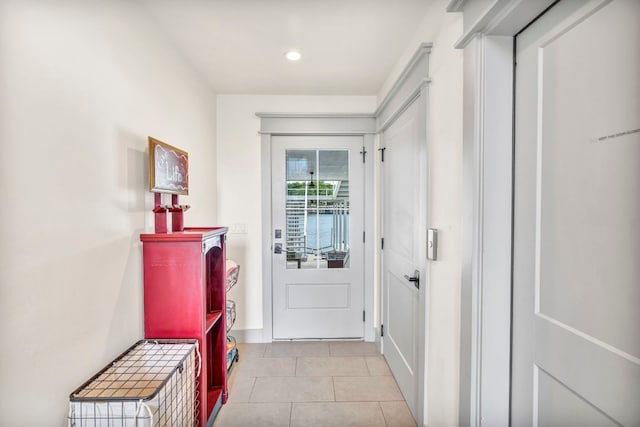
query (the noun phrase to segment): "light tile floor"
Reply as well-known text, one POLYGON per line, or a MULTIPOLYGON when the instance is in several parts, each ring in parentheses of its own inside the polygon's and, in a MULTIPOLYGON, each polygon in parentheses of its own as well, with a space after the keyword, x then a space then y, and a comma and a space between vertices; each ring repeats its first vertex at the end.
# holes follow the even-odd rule
POLYGON ((323 342, 280 342, 269 344, 238 344, 240 358, 229 378, 229 400, 222 408, 214 423, 215 427, 281 426, 285 427, 320 426, 403 427, 417 426, 383 357, 379 355, 374 343, 354 342, 323 342))

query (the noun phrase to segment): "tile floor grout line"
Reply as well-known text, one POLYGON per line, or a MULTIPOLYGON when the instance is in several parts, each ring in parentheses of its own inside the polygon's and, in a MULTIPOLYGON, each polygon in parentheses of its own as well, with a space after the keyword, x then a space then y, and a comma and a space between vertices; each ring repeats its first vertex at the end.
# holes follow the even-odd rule
POLYGON ((387 421, 380 401, 378 401, 378 407, 379 407, 382 414, 383 420, 385 424, 385 426, 389 427, 389 425, 387 421))
POLYGON ((337 402, 337 398, 335 388, 335 378, 336 377, 332 376, 332 385, 334 402, 337 402))
POLYGON ((248 402, 251 402, 251 398, 257 381, 257 377, 254 377, 253 380, 253 385, 252 383, 250 394, 249 392, 248 402))
MULTIPOLYGON (((397 400, 394 399, 390 400, 350 400, 350 396, 345 396, 346 400, 342 401, 338 401, 336 391, 338 378, 341 384, 346 384, 350 381, 365 381, 368 379, 388 377, 389 374, 381 376, 379 375, 374 375, 375 368, 377 367, 376 363, 371 364, 367 363, 367 357, 373 357, 380 356, 379 354, 371 355, 360 352, 360 354, 354 354, 358 349, 354 349, 354 353, 347 355, 339 355, 331 354, 328 358, 339 357, 344 357, 346 358, 357 357, 364 362, 366 369, 361 371, 369 374, 359 375, 355 375, 351 373, 348 375, 334 375, 336 374, 313 376, 307 376, 305 381, 313 381, 313 378, 331 378, 332 391, 333 395, 329 400, 313 400, 302 402, 295 401, 281 402, 290 405, 290 410, 288 423, 288 427, 293 427, 293 413, 294 405, 299 404, 332 405, 339 405, 362 404, 366 403, 376 405, 372 407, 378 407, 382 417, 383 425, 387 427, 391 425, 389 423, 383 409, 384 404, 395 402, 395 404, 403 403, 406 408, 406 401, 401 397, 397 400)), ((257 389, 257 380, 261 378, 261 384, 270 382, 278 377, 288 382, 290 377, 294 382, 293 378, 306 378, 298 376, 304 369, 298 369, 301 358, 310 357, 322 358, 322 356, 315 354, 298 354, 292 357, 296 353, 295 348, 291 348, 291 354, 286 355, 294 362, 294 371, 293 376, 289 375, 271 376, 259 376, 247 377, 252 383, 249 395, 249 400, 253 399, 253 394, 257 389)), ((266 404, 278 404, 278 402, 268 402, 246 402, 247 406, 266 404)), ((348 351, 344 346, 338 346, 337 350, 348 351)), ((397 388, 397 380, 391 375, 393 382, 397 388)), ((246 366, 253 366, 252 358, 246 366)), ((267 350, 266 345, 263 353, 266 357, 267 350)), ((256 358, 255 362, 260 363, 261 358, 256 358)), ((361 366, 359 361, 356 365, 361 366)), ((312 369, 314 364, 309 365, 312 369)), ((372 359, 373 363, 378 361, 372 359)), ((283 350, 280 347, 277 351, 283 350)), ((280 421, 285 421, 281 417, 280 421)), ((235 425, 230 423, 230 427, 235 425)), ((281 425, 285 425, 283 422, 281 425)))

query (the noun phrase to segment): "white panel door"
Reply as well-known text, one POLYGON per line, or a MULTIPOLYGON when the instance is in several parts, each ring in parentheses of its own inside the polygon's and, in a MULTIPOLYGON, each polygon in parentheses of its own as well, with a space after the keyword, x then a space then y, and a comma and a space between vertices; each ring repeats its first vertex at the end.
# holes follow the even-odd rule
POLYGON ((513 330, 512 395, 512 426, 640 426, 640 0, 586 1, 563 0, 516 38, 516 85, 513 330))
POLYGON ((363 233, 364 203, 363 136, 272 136, 272 153, 273 323, 273 339, 286 339, 360 338, 364 336, 363 310, 364 298, 364 250, 363 233))
POLYGON ((421 312, 420 297, 426 286, 424 251, 425 244, 426 202, 426 146, 424 142, 424 130, 420 116, 420 102, 413 102, 402 114, 382 135, 384 147, 383 178, 383 318, 384 334, 382 338, 384 355, 412 413, 416 419, 421 419, 420 395, 419 388, 421 381, 421 364, 419 347, 424 341, 420 334, 424 334, 424 316, 421 312), (415 277, 419 282, 411 281, 415 277))

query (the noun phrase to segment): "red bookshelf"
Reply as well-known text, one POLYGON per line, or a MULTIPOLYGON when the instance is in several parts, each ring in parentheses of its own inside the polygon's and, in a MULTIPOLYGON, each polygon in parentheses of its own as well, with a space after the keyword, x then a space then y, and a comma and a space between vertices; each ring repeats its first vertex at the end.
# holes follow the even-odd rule
POLYGON ((199 227, 164 233, 141 234, 140 238, 143 244, 144 284, 144 333, 146 339, 163 338, 193 338, 198 339, 201 363, 196 407, 200 426, 211 426, 220 407, 227 399, 226 338, 225 245, 227 227, 199 227))

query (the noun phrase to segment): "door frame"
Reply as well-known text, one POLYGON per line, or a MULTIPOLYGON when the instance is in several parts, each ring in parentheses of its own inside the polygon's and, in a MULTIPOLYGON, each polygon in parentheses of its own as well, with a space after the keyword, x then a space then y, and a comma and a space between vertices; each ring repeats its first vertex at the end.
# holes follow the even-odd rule
POLYGON ((260 342, 271 342, 273 338, 272 265, 271 260, 273 239, 272 235, 271 170, 272 136, 307 136, 312 135, 335 136, 362 136, 367 160, 364 166, 364 231, 365 235, 364 250, 364 309, 366 314, 364 321, 364 341, 372 341, 376 340, 375 322, 375 286, 377 282, 375 262, 376 215, 375 208, 377 202, 374 181, 375 137, 376 123, 374 114, 310 114, 288 113, 255 113, 261 120, 260 132, 261 138, 261 172, 262 186, 261 190, 262 236, 263 327, 259 336, 245 337, 245 341, 260 342))

